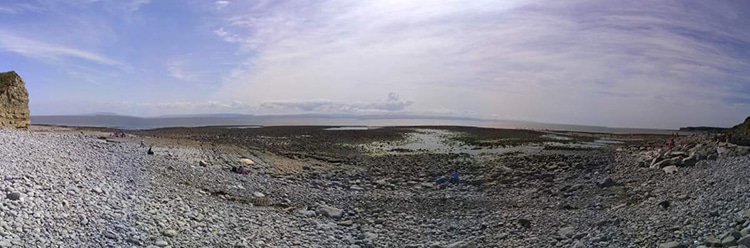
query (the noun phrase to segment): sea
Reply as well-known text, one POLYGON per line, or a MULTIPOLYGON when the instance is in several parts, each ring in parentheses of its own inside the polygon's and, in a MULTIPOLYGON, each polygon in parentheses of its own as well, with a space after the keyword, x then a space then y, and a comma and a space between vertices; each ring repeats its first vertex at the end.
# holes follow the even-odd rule
MULTIPOLYGON (((60 116, 31 116, 32 125, 74 126, 79 127, 102 127, 133 130, 179 127, 223 126, 229 128, 254 128, 268 126, 320 126, 343 127, 352 127, 356 130, 362 127, 411 126, 465 126, 495 128, 505 128, 539 130, 560 130, 586 132, 609 133, 676 134, 678 130, 627 128, 559 124, 519 121, 452 118, 383 118, 361 117, 331 117, 267 116, 217 117, 164 117, 146 118, 126 116, 98 115, 60 116)), ((678 132, 682 134, 689 134, 689 132, 678 132)))

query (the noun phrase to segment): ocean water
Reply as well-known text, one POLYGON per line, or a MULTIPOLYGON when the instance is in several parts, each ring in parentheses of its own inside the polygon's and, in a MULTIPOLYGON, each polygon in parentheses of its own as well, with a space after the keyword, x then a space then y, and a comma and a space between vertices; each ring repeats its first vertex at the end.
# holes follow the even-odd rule
MULTIPOLYGON (((31 116, 31 122, 35 125, 75 126, 86 127, 104 127, 124 129, 149 129, 171 127, 227 126, 231 128, 256 128, 262 126, 305 126, 309 125, 341 127, 332 130, 342 130, 353 129, 364 130, 368 128, 390 126, 467 126, 497 128, 511 128, 541 130, 563 130, 588 132, 623 133, 672 134, 676 130, 644 129, 616 128, 592 126, 556 124, 516 121, 468 119, 410 118, 401 119, 395 118, 361 118, 337 117, 331 118, 309 117, 261 116, 243 117, 191 117, 145 118, 122 116, 93 115, 91 116, 31 116)), ((688 132, 681 132, 681 134, 688 134, 688 132)))

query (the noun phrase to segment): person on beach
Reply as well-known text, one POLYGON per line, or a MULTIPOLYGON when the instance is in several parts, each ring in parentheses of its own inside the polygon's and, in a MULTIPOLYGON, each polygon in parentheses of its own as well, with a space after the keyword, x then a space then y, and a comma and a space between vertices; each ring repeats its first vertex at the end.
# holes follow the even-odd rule
POLYGON ((458 184, 459 182, 459 174, 457 170, 454 170, 450 177, 449 182, 453 184, 458 184))

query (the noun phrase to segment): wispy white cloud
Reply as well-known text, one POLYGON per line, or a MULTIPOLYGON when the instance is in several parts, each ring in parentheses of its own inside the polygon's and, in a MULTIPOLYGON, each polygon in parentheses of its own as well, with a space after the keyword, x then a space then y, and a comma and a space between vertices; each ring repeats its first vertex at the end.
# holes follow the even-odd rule
POLYGON ((110 66, 121 66, 124 64, 102 55, 66 46, 27 38, 15 34, 0 30, 0 50, 16 53, 25 56, 37 59, 41 59, 47 61, 59 61, 63 59, 82 59, 87 61, 110 66))
POLYGON ((142 7, 150 3, 152 1, 150 0, 129 0, 125 1, 117 1, 123 4, 124 8, 130 12, 134 12, 139 10, 142 7))
MULTIPOLYGON (((484 116, 527 116, 532 120, 610 125, 673 127, 706 119, 723 119, 748 112, 725 103, 728 97, 750 94, 736 83, 750 78, 747 53, 733 53, 750 45, 750 30, 731 28, 744 20, 733 10, 719 4, 692 3, 688 4, 657 3, 643 4, 609 1, 522 2, 474 1, 390 1, 364 2, 317 1, 313 2, 286 1, 268 5, 246 3, 237 10, 257 9, 261 10, 229 12, 224 25, 215 31, 217 36, 238 46, 238 51, 253 55, 243 68, 237 68, 233 76, 215 96, 238 100, 246 92, 264 92, 259 101, 282 98, 312 99, 323 98, 346 102, 356 99, 374 99, 373 95, 396 91, 414 100, 413 109, 452 108, 475 111, 484 116), (701 12, 687 11, 694 8, 706 10, 701 12)), ((333 106, 322 102, 311 101, 306 106, 333 106)))
POLYGON ((321 113, 348 113, 380 111, 390 112, 395 111, 402 111, 407 107, 413 104, 413 101, 405 100, 401 100, 399 96, 395 93, 389 93, 387 100, 381 100, 369 103, 362 103, 358 102, 352 103, 348 103, 336 102, 328 100, 288 101, 279 101, 267 102, 260 104, 261 107, 273 110, 290 111, 299 111, 321 113))
POLYGON ((0 13, 7 14, 14 14, 18 13, 18 10, 10 7, 4 6, 0 6, 0 13))
POLYGON ((232 2, 224 0, 218 0, 220 1, 216 1, 215 4, 216 8, 220 10, 226 8, 232 2))

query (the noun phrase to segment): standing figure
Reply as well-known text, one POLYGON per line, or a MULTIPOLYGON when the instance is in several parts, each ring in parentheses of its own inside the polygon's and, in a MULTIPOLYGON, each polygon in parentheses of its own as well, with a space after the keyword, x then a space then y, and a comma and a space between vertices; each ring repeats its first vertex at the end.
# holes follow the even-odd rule
POLYGON ((459 174, 457 170, 454 170, 450 177, 449 182, 453 184, 458 184, 459 182, 459 174))

